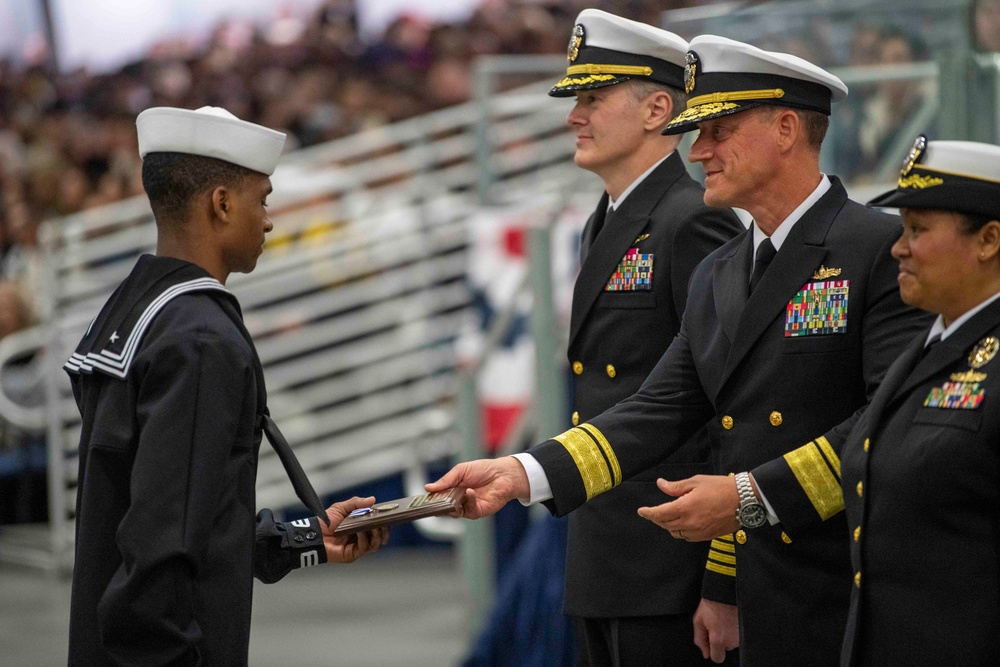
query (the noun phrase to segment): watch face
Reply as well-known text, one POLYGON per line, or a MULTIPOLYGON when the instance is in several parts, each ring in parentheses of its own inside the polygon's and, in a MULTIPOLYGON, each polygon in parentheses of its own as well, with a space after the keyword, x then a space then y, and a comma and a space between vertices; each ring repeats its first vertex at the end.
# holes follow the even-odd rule
POLYGON ((743 526, 747 528, 756 528, 762 526, 766 521, 766 511, 762 504, 753 503, 740 508, 739 519, 743 526))

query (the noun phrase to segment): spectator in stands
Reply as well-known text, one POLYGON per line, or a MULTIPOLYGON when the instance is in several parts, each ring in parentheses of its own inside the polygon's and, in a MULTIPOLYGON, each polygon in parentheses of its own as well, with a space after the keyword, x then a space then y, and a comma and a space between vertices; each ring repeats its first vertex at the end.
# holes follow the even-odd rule
POLYGON ((39 243, 37 214, 25 200, 16 200, 7 205, 3 228, 3 235, 7 248, 0 262, 0 279, 9 281, 20 289, 23 298, 28 299, 25 305, 31 318, 35 316, 32 295, 38 295, 42 287, 43 258, 39 243))
MULTIPOLYGON (((47 509, 46 486, 46 455, 43 431, 23 428, 6 419, 0 418, 0 524, 45 521, 47 509)), ((20 406, 30 408, 42 405, 44 398, 43 374, 45 370, 42 355, 29 355, 7 360, 0 372, 0 382, 5 395, 20 406)), ((0 280, 0 340, 25 329, 33 323, 33 314, 21 286, 8 280, 0 280)))
POLYGON ((973 13, 973 21, 974 43, 976 48, 982 51, 993 52, 1000 52, 1000 0, 976 0, 973 13))
MULTIPOLYGON (((921 81, 890 81, 878 83, 873 96, 865 104, 863 117, 858 128, 858 139, 860 146, 862 170, 869 171, 877 165, 911 116, 928 94, 926 87, 921 81)), ((878 64, 890 67, 927 60, 928 54, 920 40, 899 29, 883 31, 878 52, 878 64)))
MULTIPOLYGON (((858 94, 849 97, 843 109, 837 109, 838 126, 833 149, 835 162, 853 180, 870 177, 894 142, 921 105, 933 92, 926 81, 918 80, 889 80, 858 88, 858 94)), ((897 28, 878 30, 869 26, 863 26, 852 39, 851 65, 878 65, 890 67, 928 60, 929 54, 921 39, 897 28)))

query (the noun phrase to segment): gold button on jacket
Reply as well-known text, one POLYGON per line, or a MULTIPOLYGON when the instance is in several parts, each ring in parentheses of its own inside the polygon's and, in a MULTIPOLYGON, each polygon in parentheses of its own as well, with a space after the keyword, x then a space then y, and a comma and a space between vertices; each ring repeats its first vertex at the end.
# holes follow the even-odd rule
POLYGON ((584 369, 582 362, 578 361, 574 361, 572 366, 574 374, 578 375, 582 374, 584 369))
POLYGON ((578 411, 574 411, 572 415, 572 425, 574 426, 578 426, 579 422, 579 413, 578 411))
POLYGON ((721 422, 724 429, 728 430, 733 428, 734 422, 733 418, 727 415, 722 417, 721 422))
POLYGON ((870 446, 870 442, 869 438, 866 438, 863 444, 863 448, 866 453, 868 451, 870 446))
POLYGON ((856 527, 854 531, 853 536, 854 541, 858 542, 860 538, 861 528, 859 525, 858 527, 856 527))
POLYGON ((856 487, 856 491, 858 496, 861 497, 863 494, 863 482, 859 481, 856 487))
POLYGON ((771 425, 776 427, 782 425, 783 419, 781 413, 777 411, 774 411, 770 414, 769 418, 771 425))
POLYGON ((606 368, 607 375, 611 378, 615 378, 616 376, 616 370, 614 366, 610 364, 608 364, 606 368))
POLYGON ((745 531, 741 529, 735 533, 735 537, 736 541, 740 544, 745 544, 747 540, 747 535, 745 531))

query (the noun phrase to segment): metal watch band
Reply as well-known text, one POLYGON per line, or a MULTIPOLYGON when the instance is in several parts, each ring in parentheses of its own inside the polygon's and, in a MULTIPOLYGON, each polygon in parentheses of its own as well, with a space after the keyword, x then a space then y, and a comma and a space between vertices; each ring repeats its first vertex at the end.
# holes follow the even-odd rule
POLYGON ((758 503, 750 481, 748 472, 742 472, 735 475, 735 479, 741 507, 748 503, 758 503))
POLYGON ((735 475, 740 505, 736 512, 738 521, 743 528, 756 528, 766 524, 766 511, 763 505, 757 500, 748 472, 743 472, 735 475))

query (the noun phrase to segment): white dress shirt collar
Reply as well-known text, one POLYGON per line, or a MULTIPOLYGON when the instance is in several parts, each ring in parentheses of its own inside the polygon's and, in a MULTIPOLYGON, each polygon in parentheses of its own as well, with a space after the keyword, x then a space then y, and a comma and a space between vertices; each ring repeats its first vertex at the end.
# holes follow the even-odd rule
MULTIPOLYGON (((816 188, 775 230, 770 237, 775 251, 779 251, 781 246, 793 227, 805 214, 811 208, 830 190, 832 183, 825 174, 821 174, 821 180, 816 188)), ((767 237, 754 220, 753 227, 754 257, 759 246, 767 237)))
POLYGON ((672 155, 675 151, 672 151, 666 155, 650 167, 631 183, 619 196, 616 200, 612 200, 609 194, 609 210, 617 210, 621 205, 629 194, 633 191, 658 167, 662 164, 662 162, 672 155))
POLYGON ((945 340, 969 320, 1000 297, 1000 292, 998 292, 957 318, 947 327, 944 326, 943 317, 939 315, 932 326, 925 341, 925 346, 936 336, 940 335, 940 340, 945 340))

